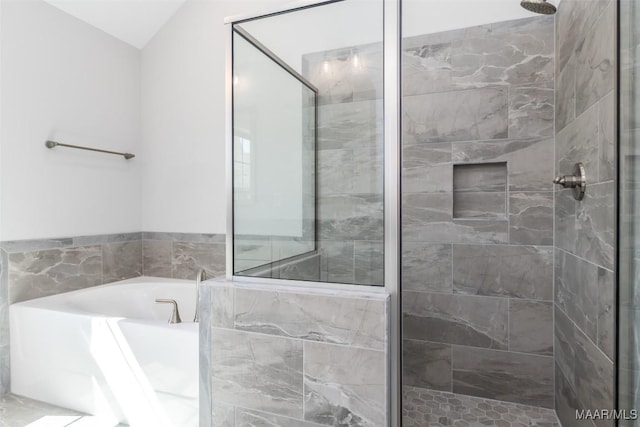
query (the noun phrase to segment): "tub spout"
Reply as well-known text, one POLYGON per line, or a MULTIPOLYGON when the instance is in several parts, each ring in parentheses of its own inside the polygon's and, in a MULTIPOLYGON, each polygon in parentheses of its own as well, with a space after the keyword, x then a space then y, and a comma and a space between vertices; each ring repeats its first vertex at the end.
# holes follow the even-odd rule
POLYGON ((195 309, 194 322, 199 322, 199 288, 202 281, 206 280, 206 273, 204 269, 200 269, 197 274, 196 279, 196 305, 195 309))
POLYGON ((158 303, 166 303, 173 304, 173 310, 170 318, 167 323, 174 324, 181 323, 181 319, 179 314, 178 305, 176 301, 172 299, 156 299, 155 302, 158 303))

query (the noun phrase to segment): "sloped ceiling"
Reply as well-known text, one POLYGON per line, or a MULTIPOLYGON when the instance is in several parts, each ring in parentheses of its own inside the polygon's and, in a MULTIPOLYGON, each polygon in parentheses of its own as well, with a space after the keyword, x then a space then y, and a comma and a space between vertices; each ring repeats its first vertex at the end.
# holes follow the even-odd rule
POLYGON ((141 49, 176 12, 186 0, 43 0, 48 3, 76 17, 137 48, 141 49))

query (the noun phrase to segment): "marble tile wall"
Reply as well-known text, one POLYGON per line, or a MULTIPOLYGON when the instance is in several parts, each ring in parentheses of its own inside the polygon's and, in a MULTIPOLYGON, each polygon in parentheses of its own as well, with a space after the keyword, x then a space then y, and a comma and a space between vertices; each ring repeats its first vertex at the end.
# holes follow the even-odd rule
POLYGON ((201 426, 226 426, 267 425, 306 427, 329 425, 385 427, 388 419, 387 377, 388 371, 388 298, 384 293, 334 292, 306 289, 274 289, 273 285, 251 285, 232 282, 206 282, 204 295, 211 299, 211 310, 202 317, 208 324, 201 323, 201 348, 209 354, 201 358, 201 372, 205 380, 203 405, 211 410, 210 416, 201 421, 201 426))
POLYGON ((554 408, 553 315, 553 202, 555 96, 554 91, 554 17, 537 17, 403 39, 403 162, 402 166, 403 200, 402 234, 403 368, 404 385, 415 390, 437 390, 548 408, 554 408))
POLYGON ((383 108, 382 47, 380 43, 309 54, 303 57, 303 73, 319 90, 317 157, 317 181, 318 188, 317 211, 318 247, 320 255, 320 281, 372 285, 383 285, 383 108))
POLYGON ((224 276, 226 269, 226 254, 225 235, 218 234, 177 233, 155 232, 142 232, 143 274, 147 276, 162 277, 191 280, 195 278, 199 269, 204 269, 209 278, 224 276))
MULTIPOLYGON (((560 5, 556 20, 556 160, 555 169, 557 174, 569 174, 575 162, 585 163, 589 185, 585 199, 580 202, 573 200, 570 190, 557 189, 555 195, 555 343, 556 409, 564 426, 577 426, 574 409, 612 408, 614 404, 615 266, 616 165, 615 160, 615 96, 616 60, 615 47, 616 25, 616 2, 604 0, 586 2, 579 0, 565 0, 560 5)), ((613 425, 613 421, 598 420, 595 425, 613 425)))

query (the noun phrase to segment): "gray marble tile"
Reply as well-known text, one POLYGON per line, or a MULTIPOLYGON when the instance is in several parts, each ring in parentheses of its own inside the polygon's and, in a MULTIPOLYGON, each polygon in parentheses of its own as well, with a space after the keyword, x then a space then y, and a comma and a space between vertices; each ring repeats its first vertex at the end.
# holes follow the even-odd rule
POLYGON ((317 166, 318 170, 318 191, 320 196, 335 194, 352 194, 354 191, 354 154, 352 149, 335 149, 333 150, 322 150, 318 152, 318 162, 317 166))
POLYGON ((317 142, 319 150, 368 147, 381 147, 383 135, 383 105, 381 100, 366 101, 332 104, 318 106, 318 138, 317 142))
POLYGON ((576 380, 575 377, 575 365, 576 361, 575 346, 575 340, 576 330, 573 322, 561 308, 556 304, 554 304, 554 354, 556 366, 562 373, 565 379, 570 386, 575 389, 576 380))
POLYGON ((247 408, 267 411, 276 414, 295 417, 301 416, 303 408, 303 356, 302 341, 287 338, 251 333, 235 330, 212 328, 212 394, 214 402, 228 403, 247 408))
POLYGON ((492 31, 491 24, 469 27, 468 27, 451 30, 435 33, 424 34, 402 38, 402 45, 404 49, 409 49, 420 48, 421 46, 438 44, 449 43, 455 40, 459 40, 490 35, 492 31))
POLYGON ((555 246, 570 252, 575 252, 577 238, 576 219, 576 211, 577 203, 574 198, 571 191, 555 191, 555 222, 554 226, 555 232, 555 246))
POLYGON ((577 235, 576 254, 594 263, 610 269, 614 269, 615 257, 615 194, 616 190, 614 181, 607 182, 589 186, 584 199, 576 206, 576 231, 577 235))
POLYGON ((402 53, 402 72, 403 96, 418 95, 433 92, 443 91, 451 88, 451 43, 441 43, 437 44, 425 44, 418 46, 405 48, 402 53))
POLYGON ((8 266, 9 302, 13 303, 102 284, 102 246, 87 246, 85 247, 54 249, 39 251, 9 254, 8 266))
POLYGON ((472 295, 497 296, 551 301, 553 296, 553 249, 548 247, 490 245, 453 245, 453 286, 454 292, 472 295))
POLYGON ((531 353, 550 356, 554 355, 553 347, 554 343, 553 310, 553 302, 548 302, 532 301, 511 299, 509 303, 509 350, 518 352, 531 353))
POLYGON ((354 283, 355 279, 354 256, 354 241, 322 241, 320 249, 320 276, 322 281, 337 283, 354 283))
POLYGON ((357 195, 350 195, 340 198, 321 198, 318 228, 319 240, 324 241, 366 240, 370 241, 383 240, 384 210, 383 196, 379 194, 361 194, 357 195), (328 200, 332 200, 329 205, 321 206, 328 200), (337 211, 331 212, 332 208, 337 211))
POLYGON ((553 192, 511 192, 509 195, 509 216, 510 224, 509 235, 511 244, 538 245, 553 245, 554 211, 554 203, 553 192))
POLYGON ((460 243, 464 242, 473 243, 508 243, 508 220, 454 220, 452 209, 452 193, 435 193, 431 194, 419 193, 409 193, 402 196, 402 233, 404 241, 409 242, 460 243))
POLYGON ((478 89, 411 96, 403 97, 403 141, 407 144, 434 142, 443 142, 506 138, 508 133, 508 102, 506 89, 500 88, 484 88, 478 89))
POLYGON ((173 247, 172 274, 174 278, 185 279, 195 279, 198 270, 202 268, 205 269, 208 278, 213 278, 225 274, 226 265, 225 262, 225 245, 214 243, 198 243, 174 242, 173 247))
POLYGON ((460 192, 454 191, 453 196, 453 217, 456 219, 482 219, 507 220, 507 207, 506 192, 460 192))
POLYGON ((0 242, 0 247, 8 253, 27 252, 39 251, 58 248, 73 247, 73 238, 59 238, 57 239, 32 239, 28 240, 6 241, 0 242))
POLYGON ((354 241, 354 265, 355 283, 365 285, 376 285, 380 286, 384 284, 384 243, 381 241, 374 242, 366 241, 354 241))
POLYGON ((585 42, 585 39, 602 11, 610 2, 610 0, 591 0, 587 1, 579 0, 568 0, 560 4, 556 16, 556 24, 557 68, 561 70, 563 69, 573 53, 585 42))
POLYGON ((434 343, 422 341, 404 339, 402 345, 402 354, 403 352, 402 365, 403 385, 445 391, 451 391, 452 387, 451 356, 452 350, 449 344, 434 343))
POLYGON ((381 427, 385 425, 387 420, 386 359, 384 351, 348 347, 308 342, 304 343, 304 419, 324 425, 364 426, 381 427))
POLYGON ((616 309, 615 300, 615 276, 613 272, 602 268, 598 268, 598 340, 597 338, 598 347, 613 361, 615 357, 615 339, 616 335, 615 324, 615 313, 616 309))
POLYGON ((332 296, 313 295, 272 291, 263 291, 237 288, 235 292, 235 328, 243 330, 274 335, 382 350, 386 347, 386 330, 385 321, 386 305, 384 300, 377 300, 332 296))
POLYGON ((554 21, 554 16, 542 15, 537 16, 519 19, 502 21, 496 22, 491 24, 491 34, 498 35, 507 35, 516 32, 522 33, 525 32, 530 32, 535 35, 537 31, 547 30, 548 31, 553 31, 554 21))
POLYGON ((554 170, 552 162, 554 147, 554 138, 549 139, 532 139, 495 141, 454 143, 452 150, 452 156, 454 163, 485 163, 506 162, 508 174, 508 187, 510 191, 552 191, 552 182, 554 170))
POLYGON ((544 20, 528 27, 523 27, 519 30, 498 31, 495 35, 475 37, 454 41, 452 45, 451 61, 452 65, 452 79, 454 86, 463 87, 476 87, 491 84, 516 84, 553 81, 554 68, 554 40, 553 21, 544 20))
POLYGON ((373 43, 367 45, 363 45, 304 55, 303 60, 303 75, 309 79, 319 90, 319 104, 331 104, 376 99, 382 99, 383 79, 382 43, 373 43))
POLYGON ((143 274, 146 276, 163 277, 172 278, 172 242, 167 240, 143 240, 143 274))
POLYGON ((0 249, 0 397, 10 391, 10 365, 9 361, 10 355, 9 342, 9 296, 8 273, 8 255, 4 250, 0 249))
POLYGON ((558 73, 557 78, 555 92, 555 128, 557 133, 563 129, 571 122, 575 119, 576 82, 576 64, 575 55, 572 54, 565 67, 558 73))
POLYGON ((48 421, 54 419, 56 426, 65 426, 70 425, 83 418, 85 414, 72 410, 59 407, 13 394, 0 396, 0 427, 36 426, 37 425, 55 425, 51 422, 46 422, 38 421, 44 418, 48 418, 48 421))
POLYGON ((451 143, 415 144, 403 146, 402 165, 402 191, 405 193, 420 192, 451 192, 453 180, 453 168, 451 160, 451 143))
POLYGON ((265 236, 261 238, 252 238, 236 235, 234 239, 234 261, 256 261, 253 266, 258 266, 273 260, 272 249, 272 238, 269 236, 265 236))
POLYGON ((318 427, 322 424, 313 423, 297 419, 285 417, 258 411, 241 408, 236 408, 235 427, 318 427))
POLYGON ((585 35, 585 41, 577 48, 576 75, 576 114, 579 115, 607 94, 613 89, 616 76, 615 48, 616 28, 616 19, 615 6, 612 2, 602 13, 595 24, 585 35))
POLYGON ((576 420, 576 410, 585 409, 577 399, 576 394, 574 390, 565 377, 563 373, 556 364, 555 371, 555 406, 558 417, 561 422, 563 427, 594 427, 593 421, 587 420, 582 421, 576 420))
POLYGON ((554 107, 555 99, 554 100, 555 93, 553 83, 545 83, 543 84, 512 86, 509 90, 509 138, 516 138, 539 137, 550 137, 554 135, 554 125, 555 111, 554 107))
MULTIPOLYGON (((575 343, 576 369, 575 373, 576 391, 578 400, 584 404, 586 408, 611 408, 615 404, 614 399, 614 369, 613 362, 606 357, 597 347, 594 343, 577 329, 575 337, 575 343)), ((599 420, 594 423, 599 426, 613 426, 614 424, 612 420, 607 421, 599 420)))
POLYGON ((508 349, 508 300, 501 298, 479 297, 475 296, 429 293, 420 293, 406 290, 403 294, 403 328, 404 338, 451 344, 460 344, 499 349, 508 349))
POLYGON ((598 293, 598 267, 562 250, 556 249, 555 272, 555 302, 576 324, 590 339, 597 341, 598 293))
POLYGON ((132 233, 122 233, 112 234, 98 235, 80 236, 76 236, 72 237, 73 242, 73 246, 87 246, 101 244, 120 242, 124 242, 138 240, 142 240, 142 232, 134 232, 132 233))
POLYGON ((228 328, 233 329, 235 324, 235 317, 234 288, 230 286, 211 286, 211 326, 219 328, 228 328))
POLYGON ((199 426, 212 426, 217 425, 224 426, 226 423, 220 422, 214 425, 214 413, 219 415, 218 410, 213 408, 213 404, 211 390, 211 330, 213 309, 212 298, 212 287, 208 284, 200 286, 199 290, 198 303, 199 322, 198 329, 198 341, 199 345, 198 360, 199 364, 198 375, 199 382, 198 387, 199 392, 198 395, 199 426))
POLYGON ((537 427, 560 427, 554 410, 532 406, 465 395, 424 389, 416 387, 403 386, 403 427, 441 427, 452 426, 461 427, 491 425, 502 427, 520 427, 524 426, 537 427))
POLYGON ((458 346, 453 346, 453 393, 469 394, 482 397, 543 407, 552 408, 554 404, 553 393, 553 380, 554 374, 553 357, 531 355, 478 348, 458 346))
POLYGON ((384 169, 383 148, 381 147, 364 147, 353 151, 353 192, 357 194, 377 194, 382 195, 384 188, 384 169))
POLYGON ((616 179, 616 124, 615 117, 616 109, 614 92, 611 92, 598 102, 599 127, 599 156, 598 179, 601 182, 616 179))
POLYGON ((235 409, 233 406, 218 402, 214 402, 212 406, 211 423, 203 424, 202 419, 200 421, 200 427, 236 427, 235 414, 235 409))
POLYGON ((321 256, 315 252, 307 256, 303 255, 292 261, 285 260, 277 263, 278 275, 279 279, 312 281, 320 281, 321 274, 320 270, 321 264, 321 256))
POLYGON ((102 246, 103 254, 103 283, 107 283, 142 276, 143 267, 142 240, 135 240, 133 241, 107 243, 102 246))
POLYGON ((142 233, 142 238, 146 240, 168 240, 181 242, 204 243, 225 243, 226 239, 225 234, 205 233, 188 233, 166 232, 150 232, 146 231, 142 233))
POLYGON ((449 244, 434 244, 418 242, 403 242, 402 247, 402 290, 448 292, 452 292, 452 246, 449 244))
POLYGON ((559 132, 556 137, 556 175, 572 175, 574 164, 581 161, 585 166, 588 182, 596 182, 598 171, 598 111, 596 106, 581 115, 559 132))
POLYGON ((461 164, 453 165, 453 192, 471 192, 475 193, 482 192, 500 192, 504 193, 506 191, 507 173, 507 165, 505 161, 498 163, 461 164))

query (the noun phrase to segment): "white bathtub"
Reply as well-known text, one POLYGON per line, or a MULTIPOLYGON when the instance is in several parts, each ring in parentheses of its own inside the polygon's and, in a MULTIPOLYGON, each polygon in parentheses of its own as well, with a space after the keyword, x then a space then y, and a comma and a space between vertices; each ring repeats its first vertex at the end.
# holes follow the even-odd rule
POLYGON ((195 308, 195 281, 142 277, 96 287, 32 300, 10 305, 11 389, 13 393, 94 415, 109 422, 116 421, 136 427, 189 427, 198 425, 198 324, 192 322, 195 308), (177 300, 183 324, 167 324, 173 306, 169 304, 155 304, 155 298, 168 298, 177 300))

